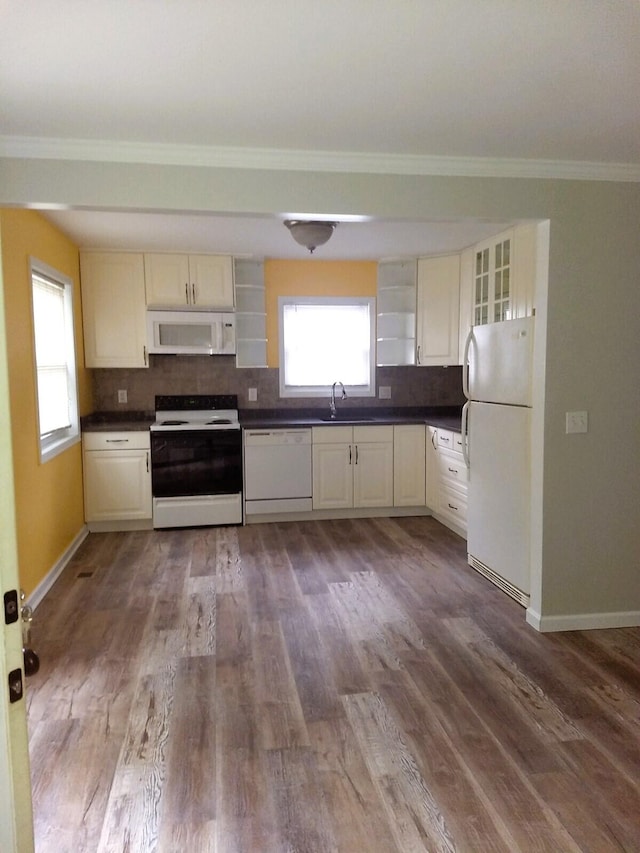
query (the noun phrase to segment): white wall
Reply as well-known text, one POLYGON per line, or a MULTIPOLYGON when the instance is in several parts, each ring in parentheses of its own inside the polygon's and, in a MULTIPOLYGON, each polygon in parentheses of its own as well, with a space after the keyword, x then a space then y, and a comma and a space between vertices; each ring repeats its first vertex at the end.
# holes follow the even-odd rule
POLYGON ((505 221, 527 218, 551 220, 548 293, 538 295, 538 322, 546 322, 546 336, 538 336, 547 350, 540 357, 541 372, 537 394, 539 424, 534 439, 536 475, 534 479, 534 580, 530 620, 544 629, 640 623, 640 400, 638 377, 640 361, 640 185, 525 179, 497 179, 292 172, 4 159, 0 161, 0 204, 50 203, 94 207, 258 213, 306 210, 331 214, 363 214, 414 219, 480 217, 505 221), (565 436, 565 411, 584 409, 590 414, 587 435, 565 436))

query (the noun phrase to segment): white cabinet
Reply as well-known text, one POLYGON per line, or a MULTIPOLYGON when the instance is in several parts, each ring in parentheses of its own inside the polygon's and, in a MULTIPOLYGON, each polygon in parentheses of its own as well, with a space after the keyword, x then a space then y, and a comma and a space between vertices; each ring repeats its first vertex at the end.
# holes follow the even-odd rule
POLYGON ((432 508, 440 520, 456 532, 463 536, 466 532, 467 515, 468 470, 462 452, 462 439, 459 433, 437 427, 434 432, 436 449, 435 460, 437 471, 437 493, 435 504, 432 508))
POLYGON ((397 425, 393 427, 393 438, 394 452, 393 461, 394 483, 394 506, 424 506, 426 498, 425 433, 425 426, 421 424, 414 425, 397 425))
POLYGON ((419 259, 417 277, 417 338, 416 361, 417 365, 436 366, 459 364, 459 343, 460 255, 453 255, 419 259))
POLYGON ((475 246, 472 291, 472 325, 482 325, 512 318, 513 305, 512 296, 512 270, 513 228, 475 246))
POLYGON ((329 426, 312 428, 313 452, 313 510, 332 509, 388 507, 393 506, 393 426, 329 426))
POLYGON ((195 309, 234 309, 233 269, 233 260, 230 256, 208 255, 192 255, 164 253, 149 253, 144 255, 144 263, 147 306, 151 308, 165 308, 188 307, 195 309))
POLYGON ((538 231, 540 226, 536 223, 526 223, 517 226, 475 246, 473 250, 472 272, 464 286, 469 288, 471 296, 471 310, 467 322, 477 325, 530 316, 535 313, 535 281, 537 273, 538 231))
POLYGON ((411 365, 415 363, 416 261, 382 261, 378 266, 377 299, 377 362, 378 366, 391 365, 411 365))
POLYGON ((535 315, 535 281, 537 273, 538 232, 540 226, 536 223, 527 223, 514 228, 514 243, 513 252, 514 256, 512 276, 513 284, 513 306, 512 317, 517 318, 535 315))
POLYGON ((146 343, 146 311, 143 255, 134 253, 84 252, 80 254, 82 305, 85 356, 85 366, 91 368, 143 368, 148 366, 146 343))
POLYGON ((439 474, 438 457, 437 434, 437 428, 427 424, 426 431, 425 456, 426 504, 432 511, 437 511, 439 496, 439 474))
POLYGON ((235 259, 234 266, 236 313, 236 367, 267 367, 266 309, 265 305, 264 262, 245 259, 235 259))
POLYGON ((150 461, 150 439, 148 431, 127 432, 87 432, 83 434, 83 453, 85 518, 90 529, 102 529, 91 523, 148 521, 150 526, 152 514, 151 468, 150 461))

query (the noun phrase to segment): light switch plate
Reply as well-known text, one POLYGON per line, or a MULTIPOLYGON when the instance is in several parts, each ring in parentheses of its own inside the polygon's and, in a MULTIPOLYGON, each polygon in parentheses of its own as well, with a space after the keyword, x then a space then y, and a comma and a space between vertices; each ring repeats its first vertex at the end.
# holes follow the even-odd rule
POLYGON ((391 399, 391 386, 379 386, 379 399, 391 399))
POLYGON ((248 388, 248 401, 251 402, 256 402, 257 400, 257 389, 255 388, 248 388))
POLYGON ((588 433, 588 413, 585 411, 575 411, 573 412, 566 412, 566 434, 588 433))
POLYGON ((126 388, 125 390, 118 390, 117 395, 118 399, 118 403, 127 403, 128 399, 128 396, 126 388))

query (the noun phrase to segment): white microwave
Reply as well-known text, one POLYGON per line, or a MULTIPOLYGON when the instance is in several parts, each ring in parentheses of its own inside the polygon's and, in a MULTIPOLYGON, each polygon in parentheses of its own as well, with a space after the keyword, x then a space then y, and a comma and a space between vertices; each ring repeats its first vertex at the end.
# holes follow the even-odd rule
POLYGON ((147 311, 147 342, 148 352, 154 354, 198 355, 233 355, 236 351, 235 316, 233 313, 225 313, 194 311, 156 311, 147 311))

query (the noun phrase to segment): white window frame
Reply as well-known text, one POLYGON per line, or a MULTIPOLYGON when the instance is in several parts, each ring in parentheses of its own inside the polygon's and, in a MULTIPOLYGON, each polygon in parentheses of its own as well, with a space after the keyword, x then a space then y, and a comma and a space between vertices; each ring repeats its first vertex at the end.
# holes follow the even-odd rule
POLYGON ((44 262, 32 257, 30 261, 30 275, 33 336, 33 356, 36 402, 36 419, 40 461, 45 462, 53 458, 80 441, 80 430, 78 400, 78 388, 76 366, 73 303, 73 281, 69 278, 44 262), (40 431, 38 378, 38 369, 36 351, 36 337, 33 294, 33 276, 40 276, 63 288, 64 294, 65 328, 65 349, 69 402, 69 426, 44 435, 40 431))
MULTIPOLYGON (((297 305, 340 306, 368 305, 369 311, 369 361, 367 383, 362 385, 350 385, 345 382, 345 389, 350 397, 373 397, 376 393, 376 312, 374 297, 304 297, 282 296, 278 298, 279 364, 279 389, 281 398, 308 397, 325 397, 331 392, 331 384, 296 386, 287 383, 285 356, 284 323, 284 306, 297 305)), ((328 333, 325 345, 327 349, 334 348, 339 344, 328 333)), ((336 375, 333 381, 342 381, 342 376, 336 375)))

